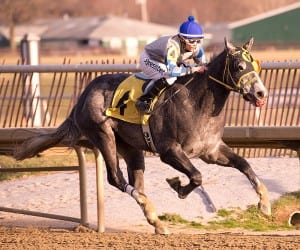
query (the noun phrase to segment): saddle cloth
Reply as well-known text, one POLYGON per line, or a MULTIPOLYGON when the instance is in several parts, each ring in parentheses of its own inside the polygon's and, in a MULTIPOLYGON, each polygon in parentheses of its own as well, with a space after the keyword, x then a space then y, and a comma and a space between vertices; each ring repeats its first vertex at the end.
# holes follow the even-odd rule
MULTIPOLYGON (((135 106, 136 101, 143 93, 142 89, 145 82, 145 79, 131 75, 123 81, 115 91, 114 94, 111 106, 110 108, 106 109, 106 116, 112 117, 131 123, 146 125, 148 125, 148 121, 151 115, 147 114, 143 114, 139 112, 135 106)), ((157 99, 157 97, 152 101, 151 110, 154 106, 157 99)))

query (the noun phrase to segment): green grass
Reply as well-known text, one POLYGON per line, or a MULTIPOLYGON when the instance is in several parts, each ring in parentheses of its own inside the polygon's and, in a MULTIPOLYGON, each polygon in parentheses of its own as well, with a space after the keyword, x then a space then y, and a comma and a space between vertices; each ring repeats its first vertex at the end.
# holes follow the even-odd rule
POLYGON ((296 229, 293 227, 288 225, 287 221, 290 214, 294 211, 300 209, 300 191, 296 191, 298 192, 289 193, 281 197, 277 200, 273 202, 272 207, 273 216, 266 216, 260 213, 256 206, 252 205, 247 208, 246 210, 242 210, 238 208, 228 209, 222 209, 218 210, 215 219, 208 222, 204 223, 200 221, 189 221, 183 218, 177 214, 165 214, 158 217, 161 219, 171 224, 183 225, 189 228, 210 230, 227 229, 243 229, 253 231, 287 230, 296 229))
POLYGON ((161 220, 165 221, 169 221, 168 222, 175 225, 176 224, 188 224, 189 222, 188 220, 184 219, 179 215, 175 214, 166 213, 160 216, 158 216, 161 220))

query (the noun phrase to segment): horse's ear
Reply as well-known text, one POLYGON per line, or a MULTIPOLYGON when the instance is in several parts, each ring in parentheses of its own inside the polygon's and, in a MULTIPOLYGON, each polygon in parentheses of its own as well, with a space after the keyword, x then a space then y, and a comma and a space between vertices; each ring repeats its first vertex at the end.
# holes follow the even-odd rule
POLYGON ((248 51, 250 51, 254 42, 254 38, 252 37, 251 36, 250 40, 243 45, 243 48, 247 50, 248 51))
POLYGON ((228 41, 226 37, 224 38, 225 48, 227 51, 227 52, 233 54, 234 53, 236 48, 235 47, 233 44, 228 41))

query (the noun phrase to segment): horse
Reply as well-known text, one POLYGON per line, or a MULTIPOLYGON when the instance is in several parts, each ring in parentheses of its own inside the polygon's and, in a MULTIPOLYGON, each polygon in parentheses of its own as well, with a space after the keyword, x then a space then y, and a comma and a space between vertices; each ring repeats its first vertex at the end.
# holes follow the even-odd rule
POLYGON ((159 154, 160 160, 187 176, 189 180, 188 184, 182 185, 179 177, 166 179, 172 189, 178 193, 179 198, 185 198, 196 188, 202 186, 202 177, 200 171, 191 163, 190 159, 197 157, 209 164, 216 164, 237 169, 247 177, 259 197, 258 207, 263 214, 270 215, 271 209, 267 189, 246 160, 234 152, 222 139, 224 128, 224 107, 231 91, 238 92, 245 100, 255 106, 260 107, 265 104, 268 93, 258 73, 258 64, 249 53, 253 44, 253 37, 241 47, 235 46, 225 38, 224 43, 224 50, 210 60, 204 73, 195 73, 179 77, 174 84, 161 93, 149 118, 149 126, 153 144, 155 148, 149 146, 144 137, 140 125, 107 116, 105 112, 111 105, 114 92, 123 80, 131 75, 123 73, 102 75, 95 78, 91 81, 82 93, 67 119, 52 133, 38 135, 28 139, 15 149, 14 156, 18 161, 36 155, 40 152, 66 139, 73 145, 77 143, 80 137, 85 136, 91 145, 99 149, 103 157, 107 170, 108 183, 121 191, 130 194, 141 208, 149 224, 153 226, 156 234, 169 234, 168 228, 159 218, 154 206, 145 194, 144 185, 144 173, 145 169, 144 150, 159 154), (119 156, 123 157, 127 167, 128 181, 124 176, 119 166, 119 156))

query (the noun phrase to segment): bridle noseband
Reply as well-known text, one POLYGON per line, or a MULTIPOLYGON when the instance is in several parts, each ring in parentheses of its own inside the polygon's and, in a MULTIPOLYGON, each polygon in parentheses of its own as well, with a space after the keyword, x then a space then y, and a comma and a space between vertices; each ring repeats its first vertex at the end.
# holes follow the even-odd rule
MULTIPOLYGON (((247 50, 243 48, 242 49, 237 51, 230 55, 227 51, 225 65, 223 73, 222 80, 220 80, 209 74, 209 78, 215 82, 216 82, 223 86, 227 89, 231 91, 234 91, 241 94, 243 89, 241 86, 241 82, 243 78, 249 75, 254 73, 256 74, 259 69, 259 65, 257 61, 253 60, 251 56, 247 50), (236 81, 232 75, 230 68, 231 61, 234 60, 234 56, 238 54, 242 54, 242 58, 246 61, 250 62, 253 66, 253 70, 245 73, 239 77, 240 78, 236 81)), ((251 84, 252 80, 250 80, 245 83, 245 85, 251 84)))

